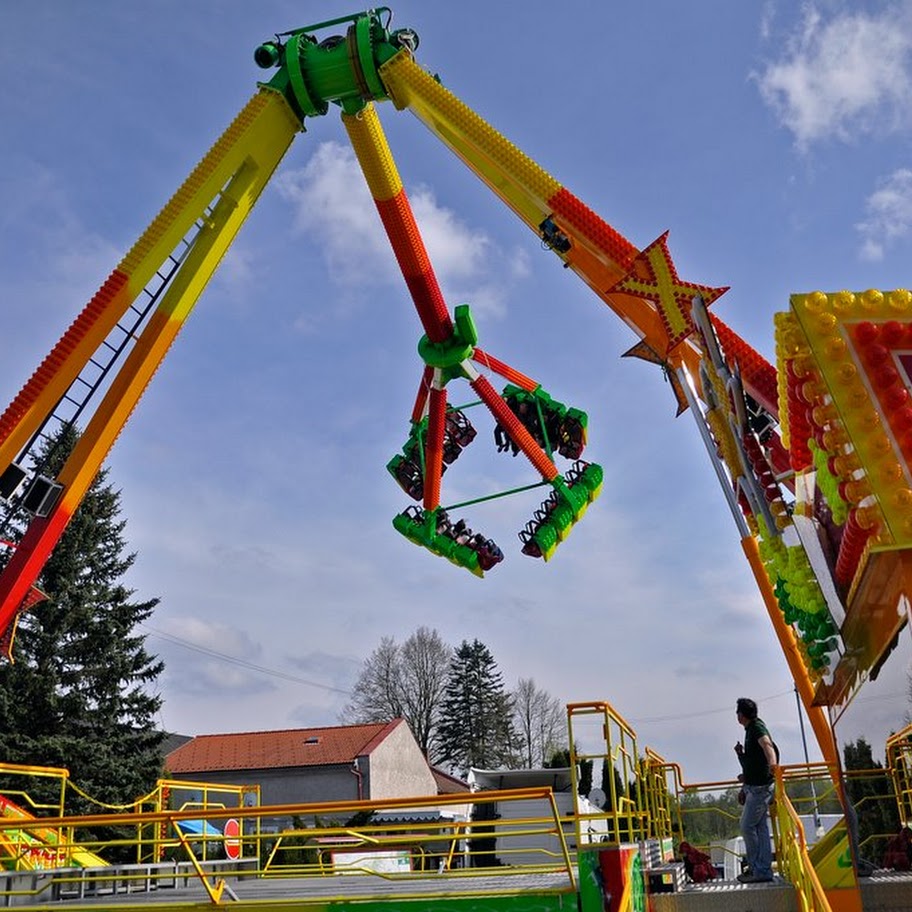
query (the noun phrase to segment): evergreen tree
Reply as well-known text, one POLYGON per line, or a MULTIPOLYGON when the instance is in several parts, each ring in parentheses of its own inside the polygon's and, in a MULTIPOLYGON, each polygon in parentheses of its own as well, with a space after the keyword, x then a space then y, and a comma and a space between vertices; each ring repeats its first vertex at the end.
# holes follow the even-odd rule
POLYGON ((844 761, 848 796, 856 810, 858 829, 858 841, 862 857, 878 858, 888 839, 898 831, 900 823, 895 796, 889 774, 880 763, 874 760, 871 746, 863 736, 853 742, 844 744, 844 761))
MULTIPOLYGON (((124 554, 124 521, 119 519, 120 494, 107 484, 104 470, 96 478, 43 569, 38 585, 49 598, 21 617, 14 643, 13 662, 0 664, 0 756, 7 762, 68 768, 71 780, 90 796, 105 803, 127 803, 148 792, 160 774, 162 733, 156 730, 155 719, 162 698, 151 692, 164 665, 144 649, 144 637, 136 632, 137 626, 149 617, 159 600, 130 601, 134 593, 120 581, 135 560, 135 554, 124 554)), ((46 461, 45 474, 56 475, 77 441, 77 433, 66 427, 37 457, 46 461)), ((8 536, 18 541, 25 520, 20 518, 8 536)), ((76 801, 70 810, 88 810, 76 801)))
POLYGON ((441 759, 453 769, 465 774, 471 767, 492 769, 513 766, 515 750, 512 722, 512 706, 494 659, 487 647, 476 639, 471 643, 463 640, 451 661, 438 730, 441 759))
POLYGON ((563 747, 552 751, 543 764, 543 768, 562 768, 571 766, 571 753, 569 747, 563 747))
POLYGON ((581 796, 586 797, 592 791, 593 779, 593 759, 581 759, 579 762, 579 778, 578 791, 581 796))
POLYGON ((738 835, 739 821, 741 811, 738 801, 738 788, 731 788, 717 795, 700 793, 695 791, 685 791, 680 798, 680 810, 684 829, 683 838, 705 851, 710 842, 727 840, 738 835))
POLYGON ((602 763, 600 787, 606 797, 606 810, 618 810, 622 799, 629 796, 621 775, 617 767, 606 759, 602 763))

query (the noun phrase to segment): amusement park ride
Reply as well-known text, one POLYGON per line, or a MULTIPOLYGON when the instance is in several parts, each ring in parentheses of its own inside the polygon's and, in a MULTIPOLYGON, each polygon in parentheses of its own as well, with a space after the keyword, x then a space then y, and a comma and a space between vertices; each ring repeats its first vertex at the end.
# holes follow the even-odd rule
POLYGON ((777 364, 770 364, 708 308, 726 291, 679 278, 664 234, 643 249, 636 247, 463 103, 415 60, 419 37, 409 29, 392 30, 390 10, 382 8, 279 34, 256 49, 255 62, 271 74, 79 314, 0 418, 0 496, 11 511, 27 511, 31 518, 0 575, 0 633, 5 654, 12 660, 15 623, 44 598, 37 585, 43 567, 163 357, 292 141, 308 121, 338 109, 425 332, 417 347, 423 365, 407 441, 386 467, 414 503, 394 518, 393 527, 412 542, 481 577, 505 557, 498 543, 451 517, 441 503, 442 475, 477 434, 464 412, 448 403, 448 385, 465 380, 493 417, 497 447, 523 453, 549 492, 519 536, 522 553, 548 561, 600 492, 603 470, 582 459, 588 416, 548 395, 539 383, 482 348, 468 304, 448 310, 376 113, 379 101, 410 111, 514 212, 543 244, 636 334, 627 354, 657 365, 673 384, 679 412, 691 412, 731 512, 744 550, 826 762, 840 769, 833 725, 860 687, 887 659, 908 616, 912 569, 912 294, 905 289, 796 293, 775 322, 777 364), (59 472, 52 474, 38 459, 43 433, 63 408, 82 433, 59 472), (493 373, 507 382, 500 393, 487 377, 493 373), (316 36, 335 26, 345 33, 316 36))

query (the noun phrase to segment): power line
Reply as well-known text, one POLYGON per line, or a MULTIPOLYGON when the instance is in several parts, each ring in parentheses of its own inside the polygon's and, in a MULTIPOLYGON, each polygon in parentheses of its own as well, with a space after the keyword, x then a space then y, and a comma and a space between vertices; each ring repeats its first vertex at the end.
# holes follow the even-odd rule
MULTIPOLYGON (((312 681, 284 672, 262 666, 188 641, 152 628, 147 625, 142 625, 150 634, 184 648, 271 677, 351 697, 352 691, 312 681)), ((701 710, 689 713, 676 713, 668 715, 645 717, 631 717, 628 721, 638 724, 649 724, 698 718, 730 712, 731 706, 701 710)), ((866 697, 861 694, 854 702, 867 702, 871 700, 907 696, 901 692, 866 697)), ((758 703, 793 695, 793 688, 762 697, 758 703)))
MULTIPOLYGON (((662 716, 632 718, 628 721, 638 723, 636 724, 676 721, 684 719, 695 718, 731 712, 733 706, 727 705, 723 708, 707 709, 690 713, 678 713, 662 716)), ((791 695, 793 691, 790 689, 785 691, 759 698, 757 702, 761 704, 766 701, 779 698, 786 695, 791 695)))
MULTIPOLYGON (((719 709, 709 709, 688 713, 682 713, 663 716, 647 717, 631 717, 629 721, 637 724, 674 721, 684 719, 695 718, 729 712, 731 707, 727 707, 719 709)), ((858 696, 852 703, 859 703, 896 698, 903 698, 909 695, 902 692, 891 693, 866 696, 858 696)), ((780 698, 787 695, 793 695, 794 689, 789 690, 759 698, 757 702, 761 704, 766 701, 780 698)))
POLYGON ((147 630, 152 635, 192 651, 272 677, 278 678, 290 682, 316 688, 350 697, 351 691, 304 679, 288 673, 269 668, 192 643, 170 634, 142 625, 143 629, 147 630))

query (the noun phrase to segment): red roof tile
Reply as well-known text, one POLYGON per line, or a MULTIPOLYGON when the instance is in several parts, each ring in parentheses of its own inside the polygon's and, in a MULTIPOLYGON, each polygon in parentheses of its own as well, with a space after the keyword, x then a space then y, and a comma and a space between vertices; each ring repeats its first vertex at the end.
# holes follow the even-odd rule
POLYGON ((452 775, 435 766, 429 766, 437 785, 437 790, 438 794, 452 794, 464 792, 468 792, 472 789, 467 782, 452 775))
POLYGON ((222 734, 200 735, 169 753, 165 759, 165 767, 170 775, 213 771, 274 769, 350 763, 357 757, 369 755, 404 720, 396 719, 391 721, 347 726, 222 734))

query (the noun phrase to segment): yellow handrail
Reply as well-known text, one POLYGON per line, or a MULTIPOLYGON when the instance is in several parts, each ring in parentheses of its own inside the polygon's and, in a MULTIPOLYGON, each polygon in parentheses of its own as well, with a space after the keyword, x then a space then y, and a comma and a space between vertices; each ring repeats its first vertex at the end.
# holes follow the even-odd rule
POLYGON ((912 722, 904 728, 889 737, 886 743, 886 763, 892 780, 898 807, 900 822, 902 826, 912 826, 912 722))
POLYGON ((795 888, 802 912, 831 912, 831 906, 810 860, 802 822, 785 792, 782 766, 776 769, 775 799, 772 816, 778 869, 795 888))
POLYGON ((172 887, 177 880, 199 882, 212 905, 222 905, 230 878, 277 877, 325 878, 330 875, 342 901, 354 883, 338 874, 361 876, 357 896, 381 896, 380 887, 364 887, 366 874, 372 882, 396 881, 398 896, 408 896, 418 889, 422 897, 451 895, 453 877, 459 882, 459 895, 489 896, 510 895, 519 874, 549 875, 534 888, 543 892, 571 893, 577 889, 574 852, 567 840, 575 822, 571 815, 563 816, 551 788, 541 787, 413 798, 230 808, 214 806, 133 813, 113 813, 0 822, 0 832, 58 827, 68 835, 60 849, 77 845, 83 851, 122 853, 134 840, 122 834, 165 826, 177 834, 170 844, 181 849, 185 860, 94 869, 88 881, 70 868, 53 873, 55 888, 63 894, 79 896, 89 883, 94 893, 156 889, 149 883, 172 887), (206 859, 199 846, 227 847, 227 839, 210 831, 229 815, 242 823, 235 846, 240 846, 242 858, 227 860, 206 859), (497 805, 490 819, 471 819, 470 806, 497 805), (186 833, 176 824, 189 819, 205 822, 200 836, 186 833), (412 888, 410 883, 429 876, 436 878, 430 894, 426 884, 412 888), (454 807, 454 819, 441 819, 439 811, 454 807), (529 812, 529 801, 536 801, 540 812, 529 812), (428 811, 439 812, 428 821, 428 811), (518 812, 511 817, 509 804, 518 812))

